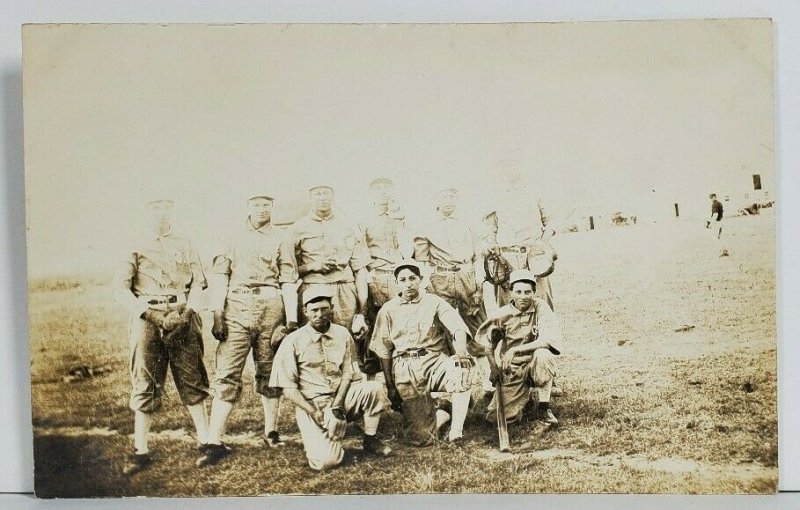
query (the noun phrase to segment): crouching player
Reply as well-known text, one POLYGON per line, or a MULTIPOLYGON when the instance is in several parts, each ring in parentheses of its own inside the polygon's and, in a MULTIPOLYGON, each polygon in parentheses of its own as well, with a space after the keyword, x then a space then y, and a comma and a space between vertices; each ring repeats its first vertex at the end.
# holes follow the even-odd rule
POLYGON ((365 453, 383 456, 389 455, 392 451, 376 436, 382 411, 390 407, 384 384, 378 381, 353 381, 356 360, 354 341, 346 328, 331 322, 333 314, 332 295, 328 287, 309 287, 302 296, 303 312, 308 321, 306 325, 286 336, 277 349, 269 386, 282 388, 284 396, 296 404, 296 418, 309 465, 313 470, 323 470, 339 465, 344 460, 344 449, 341 442, 345 434, 347 422, 362 416, 364 423, 363 449, 365 453))
MULTIPOLYGON (((556 369, 556 358, 562 351, 561 332, 557 317, 545 300, 535 297, 536 287, 536 276, 528 270, 516 270, 511 273, 509 282, 511 293, 510 303, 490 313, 487 320, 476 332, 476 341, 487 349, 490 345, 495 355, 490 357, 493 373, 503 372, 502 382, 496 391, 501 391, 504 399, 506 420, 510 423, 519 419, 530 400, 531 389, 535 390, 537 403, 537 420, 550 428, 557 426, 558 421, 550 408, 550 400, 556 369)), ((496 394, 489 405, 487 420, 494 421, 497 407, 496 394)))

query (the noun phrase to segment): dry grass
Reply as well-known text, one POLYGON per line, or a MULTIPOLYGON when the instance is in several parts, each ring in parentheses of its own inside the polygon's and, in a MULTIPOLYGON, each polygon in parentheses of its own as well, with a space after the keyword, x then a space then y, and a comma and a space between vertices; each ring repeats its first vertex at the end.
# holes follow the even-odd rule
MULTIPOLYGON (((511 425, 512 455, 499 454, 494 448, 495 430, 476 413, 468 417, 465 449, 455 450, 442 445, 424 449, 407 448, 394 442, 397 454, 386 460, 363 459, 325 474, 313 474, 306 466, 289 405, 284 404, 280 429, 296 440, 280 451, 266 451, 253 440, 242 440, 235 455, 216 468, 196 471, 192 441, 160 433, 152 445, 158 460, 151 469, 127 480, 119 471, 131 444, 132 416, 126 405, 128 393, 126 316, 111 300, 107 280, 39 282, 31 286, 30 311, 37 494, 44 496, 133 495, 253 495, 271 493, 502 492, 773 492, 777 485, 776 330, 773 220, 770 214, 732 219, 725 228, 732 257, 719 260, 704 228, 683 221, 658 226, 643 224, 604 231, 566 234, 559 240, 560 261, 552 281, 569 351, 561 358, 559 382, 567 394, 553 403, 563 427, 540 435, 529 422, 511 425), (61 383, 61 376, 74 365, 111 365, 113 373, 73 384, 61 383), (119 432, 109 436, 89 435, 89 430, 100 427, 119 432), (683 324, 695 326, 688 331, 675 332, 683 324)), ((235 435, 257 432, 262 428, 261 405, 249 389, 232 415, 228 432, 235 435)), ((169 383, 164 408, 155 418, 155 431, 192 427, 169 383)), ((215 342, 206 330, 206 364, 212 371, 215 342)), ((386 435, 395 432, 399 416, 388 414, 381 427, 386 435)), ((357 448, 356 432, 348 444, 357 448)))

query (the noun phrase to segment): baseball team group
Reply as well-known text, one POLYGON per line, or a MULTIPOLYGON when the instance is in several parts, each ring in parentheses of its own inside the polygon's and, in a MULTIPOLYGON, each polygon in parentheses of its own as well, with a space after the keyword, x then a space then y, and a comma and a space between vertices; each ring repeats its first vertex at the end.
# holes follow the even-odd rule
POLYGON ((374 211, 360 221, 351 221, 336 208, 333 186, 321 184, 309 188, 311 211, 286 229, 272 224, 273 198, 260 190, 245 198, 248 215, 231 228, 205 268, 191 240, 172 229, 171 216, 176 204, 168 197, 156 197, 145 205, 151 222, 149 234, 131 245, 115 279, 115 297, 130 313, 130 368, 132 388, 129 405, 134 413, 134 449, 122 471, 129 476, 150 466, 154 462, 147 444, 153 417, 160 408, 168 369, 196 430, 197 468, 216 465, 237 452, 223 441, 228 419, 243 390, 242 375, 249 355, 255 367, 255 389, 264 407, 264 448, 282 447, 278 424, 280 399, 291 401, 309 467, 317 471, 345 463, 349 455, 342 443, 350 421, 363 431, 363 455, 388 456, 393 452, 379 422, 386 411, 403 413, 398 439, 407 445, 462 444, 465 419, 476 397, 486 399, 486 420, 518 421, 528 408, 536 425, 549 429, 559 424, 550 407, 550 398, 562 392, 555 383, 557 357, 562 353, 561 334, 548 278, 557 257, 548 240, 556 233, 545 205, 510 179, 505 195, 477 226, 460 216, 458 188, 440 189, 425 224, 410 226, 396 200, 393 181, 380 176, 367 186, 374 211), (217 343, 213 376, 206 371, 200 308, 213 310, 212 334, 217 343))

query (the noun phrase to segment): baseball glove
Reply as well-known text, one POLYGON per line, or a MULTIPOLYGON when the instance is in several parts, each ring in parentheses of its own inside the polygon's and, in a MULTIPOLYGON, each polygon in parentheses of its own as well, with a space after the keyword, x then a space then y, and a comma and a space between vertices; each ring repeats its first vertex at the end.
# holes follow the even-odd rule
POLYGON ((340 408, 335 411, 330 406, 323 411, 323 427, 326 431, 326 435, 333 440, 339 440, 343 439, 346 433, 347 422, 340 408))
POLYGON ((500 286, 507 290, 510 275, 513 269, 511 265, 508 261, 502 254, 495 251, 491 251, 484 257, 484 268, 487 281, 496 286, 500 286))

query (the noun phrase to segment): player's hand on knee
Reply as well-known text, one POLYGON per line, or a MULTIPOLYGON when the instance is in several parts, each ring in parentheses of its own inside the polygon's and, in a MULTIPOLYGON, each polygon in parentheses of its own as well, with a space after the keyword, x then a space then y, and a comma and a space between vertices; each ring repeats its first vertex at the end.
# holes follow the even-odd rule
POLYGON ((347 422, 344 413, 342 409, 338 407, 332 407, 326 409, 323 414, 323 427, 326 431, 326 435, 333 440, 340 440, 344 438, 346 431, 347 422))

